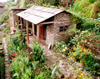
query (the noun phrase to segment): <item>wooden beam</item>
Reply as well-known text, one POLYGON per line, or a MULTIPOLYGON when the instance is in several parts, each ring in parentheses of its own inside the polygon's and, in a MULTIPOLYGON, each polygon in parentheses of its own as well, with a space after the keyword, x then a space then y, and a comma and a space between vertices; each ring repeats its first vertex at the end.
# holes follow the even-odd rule
POLYGON ((28 21, 26 21, 26 27, 27 35, 28 45, 30 43, 29 38, 29 32, 28 21))
POLYGON ((45 22, 39 23, 40 25, 44 24, 48 24, 57 23, 68 22, 72 21, 70 20, 65 20, 63 21, 57 21, 45 22))
POLYGON ((39 27, 40 25, 38 23, 37 28, 37 40, 39 43, 39 27))
POLYGON ((22 31, 22 18, 20 16, 20 22, 21 26, 20 24, 21 28, 21 33, 22 31))

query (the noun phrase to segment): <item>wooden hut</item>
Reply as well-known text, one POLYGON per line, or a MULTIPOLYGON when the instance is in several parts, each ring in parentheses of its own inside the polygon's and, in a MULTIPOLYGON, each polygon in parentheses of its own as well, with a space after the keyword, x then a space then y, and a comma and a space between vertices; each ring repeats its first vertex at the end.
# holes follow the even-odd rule
POLYGON ((21 18, 20 21, 21 25, 22 23, 21 28, 21 32, 23 29, 23 25, 22 20, 23 18, 26 22, 27 37, 28 43, 30 43, 29 36, 29 26, 32 32, 33 37, 39 42, 45 43, 48 46, 53 46, 55 41, 58 40, 58 41, 62 41, 67 42, 67 40, 69 36, 67 32, 66 31, 66 30, 71 28, 72 24, 70 22, 71 18, 70 15, 71 15, 70 13, 63 10, 62 9, 54 8, 39 6, 35 6, 35 5, 30 8, 17 14, 17 16, 21 18))
POLYGON ((20 16, 19 18, 16 14, 22 11, 26 10, 26 8, 12 8, 11 10, 10 8, 9 15, 10 21, 9 21, 11 29, 12 30, 15 26, 19 24, 20 16))

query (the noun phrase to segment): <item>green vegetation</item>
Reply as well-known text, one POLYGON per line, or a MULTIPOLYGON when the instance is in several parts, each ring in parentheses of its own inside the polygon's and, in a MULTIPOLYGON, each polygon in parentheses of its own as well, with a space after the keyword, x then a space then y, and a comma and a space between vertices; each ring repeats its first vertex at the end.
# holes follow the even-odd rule
POLYGON ((73 48, 74 50, 74 52, 70 52, 69 54, 69 58, 70 57, 75 60, 77 61, 81 61, 79 62, 83 64, 81 65, 84 66, 84 69, 88 70, 90 74, 96 74, 100 73, 99 71, 100 71, 100 70, 96 70, 97 69, 99 69, 100 67, 99 63, 97 63, 98 58, 94 55, 96 54, 92 54, 90 49, 83 48, 83 47, 77 44, 78 45, 73 48))
POLYGON ((55 45, 53 50, 56 52, 59 52, 65 55, 68 55, 69 51, 69 49, 67 47, 66 43, 62 41, 63 42, 59 42, 57 41, 56 40, 55 45))
POLYGON ((33 49, 32 47, 33 51, 33 57, 32 57, 35 61, 39 61, 39 63, 41 63, 45 61, 45 58, 43 54, 43 48, 40 47, 39 43, 35 40, 33 43, 33 49))
POLYGON ((32 49, 27 46, 25 39, 25 35, 24 33, 20 33, 18 30, 16 33, 12 35, 11 33, 10 36, 7 37, 8 52, 10 59, 10 70, 12 73, 12 79, 24 79, 22 78, 29 79, 46 79, 55 78, 57 79, 54 74, 56 72, 56 68, 53 72, 53 75, 49 68, 45 62, 46 59, 44 55, 43 56, 44 51, 43 53, 43 48, 40 47, 39 43, 35 40, 33 43, 33 47, 32 49))
MULTIPOLYGON (((71 19, 72 25, 73 23, 73 28, 67 31, 70 36, 70 38, 68 44, 62 41, 62 42, 55 41, 54 51, 57 52, 61 53, 65 55, 69 58, 81 63, 84 69, 86 70, 92 75, 97 76, 95 75, 100 75, 100 63, 98 57, 100 56, 98 56, 100 52, 100 0, 75 0, 77 1, 72 1, 72 2, 68 11, 72 13, 71 19)), ((39 43, 35 40, 33 43, 33 47, 31 48, 28 47, 26 43, 25 36, 25 34, 17 31, 15 34, 9 36, 8 34, 7 38, 8 52, 10 59, 10 70, 12 73, 12 75, 13 79, 53 79, 57 79, 54 74, 54 72, 56 72, 57 68, 57 65, 54 69, 54 71, 52 71, 51 71, 45 62, 46 60, 45 56, 43 54, 43 48, 40 47, 39 43)), ((21 8, 26 7, 30 7, 34 5, 51 6, 59 6, 59 5, 62 0, 34 0, 34 3, 33 0, 19 0, 17 3, 13 2, 11 2, 7 3, 5 7, 6 11, 0 18, 0 24, 4 23, 4 22, 8 23, 9 19, 8 14, 9 12, 7 11, 11 8, 16 7, 16 5, 21 8)), ((76 78, 79 79, 93 79, 89 77, 89 78, 84 75, 80 70, 78 70, 74 72, 76 78)), ((2 31, 5 33, 9 33, 10 31, 10 27, 8 24, 7 27, 2 31)), ((64 8, 66 11, 65 7, 64 8)))
POLYGON ((100 8, 98 6, 100 1, 98 0, 86 0, 88 1, 82 0, 76 0, 74 4, 70 9, 70 10, 80 14, 81 15, 88 18, 98 18, 97 16, 97 12, 98 14, 100 12, 100 8))
POLYGON ((8 49, 8 53, 10 57, 15 51, 19 51, 24 48, 25 48, 26 45, 25 40, 25 34, 23 33, 15 33, 13 36, 11 33, 11 35, 7 37, 8 49))
POLYGON ((97 1, 98 0, 89 0, 90 3, 93 3, 97 1))
POLYGON ((5 58, 0 56, 0 78, 4 78, 5 79, 5 58))
POLYGON ((0 25, 4 23, 8 23, 9 21, 9 15, 8 17, 9 13, 10 12, 5 12, 4 14, 0 16, 0 25))
POLYGON ((10 33, 10 27, 8 23, 6 26, 7 27, 2 30, 2 31, 7 34, 10 33))

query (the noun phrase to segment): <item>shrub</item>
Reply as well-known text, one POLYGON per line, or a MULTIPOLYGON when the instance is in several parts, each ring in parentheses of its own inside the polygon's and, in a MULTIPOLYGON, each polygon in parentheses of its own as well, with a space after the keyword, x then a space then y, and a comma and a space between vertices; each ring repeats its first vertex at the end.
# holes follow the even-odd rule
POLYGON ((97 1, 98 0, 89 0, 90 3, 93 3, 97 1))
POLYGON ((6 33, 10 33, 10 27, 8 23, 6 26, 7 27, 3 29, 3 32, 6 33))
POLYGON ((57 6, 59 5, 60 0, 34 0, 36 4, 41 5, 42 5, 46 4, 48 6, 47 4, 57 6))
POLYGON ((4 23, 8 23, 9 19, 9 15, 8 17, 9 13, 9 12, 6 11, 6 12, 1 15, 0 18, 0 25, 4 23))
POLYGON ((19 51, 25 47, 26 45, 25 40, 26 42, 25 35, 24 33, 15 33, 15 34, 7 37, 8 53, 10 57, 15 51, 19 51))
POLYGON ((55 44, 54 49, 53 50, 57 52, 59 52, 65 55, 68 55, 69 51, 69 49, 67 47, 66 43, 62 41, 60 42, 56 41, 55 44))
POLYGON ((100 3, 99 1, 98 6, 100 9, 100 3))
POLYGON ((83 48, 83 47, 78 44, 77 45, 77 46, 73 48, 74 50, 75 51, 71 53, 70 51, 69 57, 70 57, 75 60, 80 61, 80 63, 82 63, 84 67, 84 69, 88 70, 90 73, 91 74, 98 74, 99 71, 95 69, 97 69, 100 68, 99 62, 98 64, 97 62, 98 58, 94 55, 96 54, 92 54, 90 49, 83 48))

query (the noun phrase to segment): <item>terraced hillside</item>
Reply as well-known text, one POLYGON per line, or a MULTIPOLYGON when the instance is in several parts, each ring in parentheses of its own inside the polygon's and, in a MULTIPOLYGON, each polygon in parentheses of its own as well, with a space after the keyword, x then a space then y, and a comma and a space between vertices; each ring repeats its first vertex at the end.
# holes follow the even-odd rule
POLYGON ((4 50, 2 42, 2 33, 0 31, 0 79, 5 79, 5 61, 4 54, 4 50))

